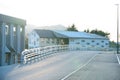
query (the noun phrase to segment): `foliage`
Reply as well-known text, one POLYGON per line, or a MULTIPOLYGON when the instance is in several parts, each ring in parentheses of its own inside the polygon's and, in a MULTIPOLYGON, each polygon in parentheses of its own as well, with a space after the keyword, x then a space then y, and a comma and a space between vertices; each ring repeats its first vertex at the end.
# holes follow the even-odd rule
POLYGON ((116 48, 117 47, 117 43, 113 42, 115 41, 110 41, 109 45, 111 46, 109 47, 116 48))
POLYGON ((78 33, 78 31, 74 24, 73 25, 68 27, 67 30, 68 31, 77 31, 78 33))
POLYGON ((90 33, 89 29, 85 30, 83 31, 85 32, 90 33))
POLYGON ((109 38, 110 33, 105 32, 100 30, 94 29, 96 30, 91 30, 91 32, 88 28, 87 30, 84 30, 84 32, 95 34, 105 37, 109 38))

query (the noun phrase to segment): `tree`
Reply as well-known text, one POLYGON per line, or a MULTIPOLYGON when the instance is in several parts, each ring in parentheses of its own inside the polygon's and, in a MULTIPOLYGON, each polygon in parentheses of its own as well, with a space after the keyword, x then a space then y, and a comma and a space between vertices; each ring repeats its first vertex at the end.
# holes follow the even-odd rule
POLYGON ((73 25, 68 27, 67 30, 68 31, 78 31, 75 26, 74 23, 73 25))
POLYGON ((99 30, 95 29, 97 30, 92 30, 90 33, 96 34, 101 36, 109 38, 110 33, 109 33, 99 30))
POLYGON ((109 38, 110 33, 105 32, 100 30, 97 30, 97 29, 89 31, 89 29, 83 31, 85 32, 95 34, 105 37, 109 38))
POLYGON ((113 42, 115 41, 110 41, 109 45, 111 46, 109 47, 116 48, 117 47, 117 43, 113 42))
POLYGON ((90 30, 88 29, 86 30, 83 31, 89 33, 90 33, 90 30))

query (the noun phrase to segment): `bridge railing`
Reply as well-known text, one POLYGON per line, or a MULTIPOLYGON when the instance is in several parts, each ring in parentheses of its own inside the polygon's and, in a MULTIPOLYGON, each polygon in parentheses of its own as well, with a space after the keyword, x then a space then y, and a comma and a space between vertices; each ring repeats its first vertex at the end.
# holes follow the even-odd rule
POLYGON ((48 57, 53 55, 59 52, 66 51, 68 51, 69 47, 68 49, 68 45, 58 45, 54 46, 50 46, 37 48, 26 50, 22 52, 21 59, 21 63, 24 64, 32 63, 37 62, 48 57))
POLYGON ((56 54, 60 52, 66 51, 70 51, 81 50, 79 51, 85 50, 83 51, 88 50, 93 50, 91 51, 96 50, 104 50, 100 48, 95 47, 97 48, 89 47, 84 47, 76 45, 70 45, 72 46, 68 45, 55 45, 53 46, 49 46, 37 48, 26 50, 22 52, 21 59, 21 63, 24 64, 32 63, 37 62, 41 60, 56 54))

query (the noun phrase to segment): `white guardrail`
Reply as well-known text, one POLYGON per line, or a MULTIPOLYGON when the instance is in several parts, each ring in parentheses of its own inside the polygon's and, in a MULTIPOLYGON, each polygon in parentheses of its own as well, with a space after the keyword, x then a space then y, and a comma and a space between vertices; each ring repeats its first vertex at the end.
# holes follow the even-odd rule
POLYGON ((66 45, 57 45, 55 46, 50 46, 37 48, 26 50, 22 52, 21 59, 21 63, 24 64, 32 63, 37 62, 50 56, 54 55, 56 53, 64 51, 68 51, 68 46, 66 45))
POLYGON ((100 50, 100 48, 94 48, 86 47, 88 48, 72 45, 74 46, 62 45, 56 45, 54 46, 49 46, 37 48, 31 49, 26 50, 22 52, 21 57, 21 63, 23 64, 27 64, 37 62, 46 58, 60 52, 67 51, 82 50, 80 51, 85 50, 100 50))

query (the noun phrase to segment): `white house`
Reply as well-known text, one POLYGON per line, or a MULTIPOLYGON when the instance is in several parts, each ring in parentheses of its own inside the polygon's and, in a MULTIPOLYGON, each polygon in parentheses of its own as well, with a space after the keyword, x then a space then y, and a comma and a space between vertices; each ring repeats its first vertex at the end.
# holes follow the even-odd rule
POLYGON ((57 45, 64 45, 66 44, 70 46, 76 45, 81 47, 82 48, 95 48, 104 49, 109 48, 109 39, 105 37, 100 36, 95 34, 93 34, 82 32, 66 31, 58 31, 46 30, 36 29, 34 30, 29 34, 28 39, 28 47, 31 48, 35 48, 44 46, 57 45))

